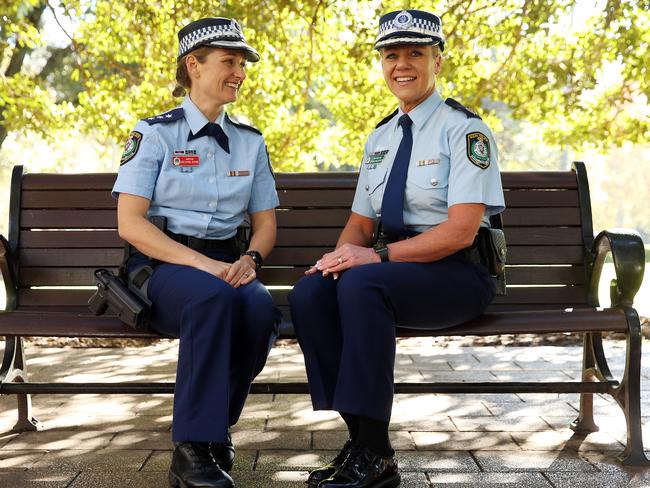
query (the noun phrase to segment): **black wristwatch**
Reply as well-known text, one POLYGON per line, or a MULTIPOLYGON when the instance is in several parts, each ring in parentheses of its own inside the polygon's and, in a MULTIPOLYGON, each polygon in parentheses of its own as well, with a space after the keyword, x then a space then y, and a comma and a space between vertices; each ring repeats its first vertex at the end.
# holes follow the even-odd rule
POLYGON ((261 255, 258 251, 254 250, 250 250, 245 252, 241 256, 246 255, 250 256, 253 260, 255 264, 255 269, 258 270, 262 267, 263 263, 263 259, 261 255))
POLYGON ((385 246, 374 250, 379 256, 381 260, 381 262, 388 262, 389 260, 388 248, 385 246))

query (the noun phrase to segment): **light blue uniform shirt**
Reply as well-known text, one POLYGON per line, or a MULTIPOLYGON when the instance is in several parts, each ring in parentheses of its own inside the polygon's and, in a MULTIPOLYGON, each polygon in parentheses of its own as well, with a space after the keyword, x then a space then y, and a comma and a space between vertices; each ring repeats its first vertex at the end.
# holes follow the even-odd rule
POLYGON ((234 235, 238 226, 242 224, 246 212, 252 213, 275 208, 279 202, 263 136, 254 130, 234 123, 222 112, 217 121, 229 139, 230 155, 211 136, 204 136, 188 141, 189 133, 197 134, 209 121, 187 96, 181 105, 182 115, 178 108, 151 119, 164 120, 159 123, 148 124, 147 119, 138 122, 127 146, 126 155, 130 148, 130 159, 120 166, 116 183, 113 188, 113 196, 124 193, 140 196, 151 200, 148 216, 166 216, 169 230, 175 233, 202 238, 226 239, 234 235))
MULTIPOLYGON (((438 92, 434 91, 432 95, 408 113, 412 121, 413 144, 405 191, 404 208, 404 224, 408 230, 423 232, 448 219, 448 208, 456 204, 467 203, 484 203, 486 207, 482 225, 488 225, 489 216, 502 212, 505 208, 501 179, 497 163, 498 159, 497 148, 492 132, 482 120, 468 117, 465 113, 444 103, 438 92)), ((374 219, 380 217, 383 194, 402 136, 398 120, 403 113, 400 108, 397 114, 370 134, 365 146, 358 182, 352 208, 355 213, 374 219)))

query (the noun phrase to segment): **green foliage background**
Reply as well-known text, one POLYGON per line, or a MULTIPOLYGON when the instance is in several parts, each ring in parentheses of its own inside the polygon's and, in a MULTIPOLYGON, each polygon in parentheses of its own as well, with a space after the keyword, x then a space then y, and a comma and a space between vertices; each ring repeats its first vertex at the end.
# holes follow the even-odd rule
POLYGON ((176 31, 191 20, 206 16, 233 16, 240 21, 249 42, 261 52, 263 61, 251 66, 239 101, 228 111, 245 116, 264 132, 276 170, 356 168, 367 133, 395 104, 380 78, 377 55, 372 49, 379 14, 393 9, 422 8, 441 13, 448 46, 440 86, 443 96, 451 96, 484 115, 497 133, 504 131, 504 119, 540 124, 544 143, 581 148, 585 143, 599 148, 647 140, 650 133, 647 99, 650 92, 647 57, 650 38, 650 0, 599 1, 583 25, 570 22, 578 2, 568 0, 493 0, 399 1, 247 0, 229 1, 122 0, 61 0, 54 10, 58 21, 72 21, 75 26, 66 47, 49 46, 40 29, 42 13, 53 7, 39 0, 3 0, 0 34, 0 118, 2 131, 29 131, 50 138, 71 127, 107 143, 123 141, 137 120, 176 106, 171 92, 177 44, 176 31), (41 70, 34 67, 41 58, 41 70))

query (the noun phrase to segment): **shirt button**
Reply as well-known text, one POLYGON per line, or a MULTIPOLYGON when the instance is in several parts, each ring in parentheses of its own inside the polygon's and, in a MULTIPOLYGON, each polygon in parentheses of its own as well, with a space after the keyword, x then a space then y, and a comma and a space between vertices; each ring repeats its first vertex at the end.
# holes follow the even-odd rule
POLYGON ((369 185, 366 185, 365 188, 366 191, 370 190, 369 189, 369 185))
POLYGON ((433 186, 437 186, 438 184, 438 180, 434 178, 433 177, 430 181, 431 185, 433 186))
POLYGON ((203 215, 203 219, 206 220, 210 219, 209 218, 209 216, 207 215, 203 215))
POLYGON ((208 181, 210 182, 208 183, 215 183, 215 179, 214 177, 210 177, 208 181))
POLYGON ((213 157, 213 153, 210 152, 207 154, 208 158, 212 158, 213 157))
POLYGON ((215 207, 215 203, 213 202, 209 202, 208 205, 210 207, 215 207))

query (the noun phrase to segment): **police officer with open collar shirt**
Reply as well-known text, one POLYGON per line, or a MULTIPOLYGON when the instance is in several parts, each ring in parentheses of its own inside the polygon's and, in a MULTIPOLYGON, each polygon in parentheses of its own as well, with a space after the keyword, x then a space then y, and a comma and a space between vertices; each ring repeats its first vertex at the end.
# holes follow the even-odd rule
POLYGON ((375 48, 380 52, 384 80, 398 101, 398 108, 378 125, 366 142, 351 214, 334 251, 324 254, 296 285, 289 298, 296 334, 304 354, 314 409, 338 410, 349 429, 349 438, 333 461, 309 474, 308 485, 321 488, 390 488, 400 485, 400 477, 388 435, 394 388, 395 324, 409 328, 438 329, 453 327, 482 314, 495 295, 496 281, 483 264, 471 258, 469 252, 480 226, 489 226, 489 217, 504 211, 505 206, 497 160, 497 149, 492 132, 478 116, 450 98, 444 101, 436 90, 436 76, 441 70, 444 39, 439 16, 420 10, 393 11, 381 17, 375 48), (373 247, 373 234, 377 220, 382 224, 379 242, 373 247))
POLYGON ((238 421, 253 378, 262 370, 281 318, 266 288, 256 278, 256 272, 274 245, 276 234, 275 207, 279 204, 264 139, 258 130, 232 120, 225 112, 225 105, 235 101, 244 79, 246 61, 257 62, 260 54, 247 44, 237 21, 224 18, 207 18, 192 22, 180 30, 175 96, 190 90, 179 108, 140 121, 128 139, 113 192, 118 198, 118 224, 120 236, 138 249, 127 262, 130 271, 150 262, 155 269, 148 283, 148 295, 152 303, 152 328, 162 334, 180 338, 175 394, 172 436, 175 446, 169 474, 170 487, 234 487, 230 474, 235 452, 228 429, 238 421), (248 249, 241 256, 235 238, 247 212, 250 216, 251 238, 248 249), (164 232, 150 222, 151 217, 166 217, 167 226, 164 232))

